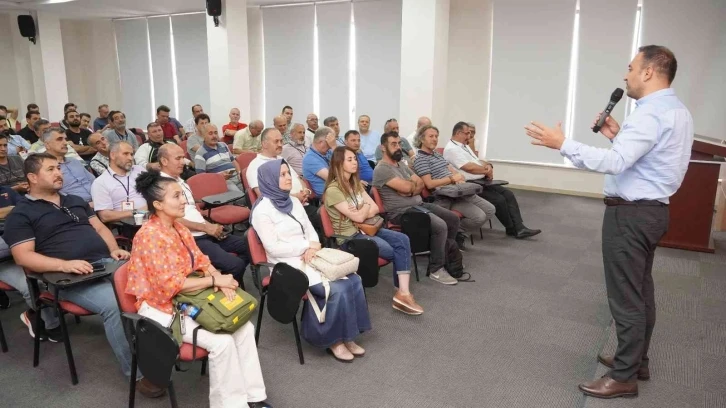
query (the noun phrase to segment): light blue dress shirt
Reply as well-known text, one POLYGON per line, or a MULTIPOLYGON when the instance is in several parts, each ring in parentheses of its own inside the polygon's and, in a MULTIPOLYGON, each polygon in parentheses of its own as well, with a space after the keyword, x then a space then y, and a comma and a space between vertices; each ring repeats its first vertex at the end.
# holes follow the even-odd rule
POLYGON ((667 204, 670 198, 679 188, 688 168, 694 133, 692 115, 678 98, 671 87, 647 95, 636 102, 636 109, 624 121, 619 132, 613 140, 611 149, 595 148, 567 138, 560 149, 561 154, 571 160, 575 166, 607 174, 605 178, 604 193, 606 197, 619 197, 629 201, 642 200, 657 200, 667 204))
POLYGON ((27 153, 31 146, 29 142, 25 140, 22 136, 13 134, 9 136, 8 141, 8 155, 18 155, 18 148, 20 147, 24 148, 27 153))
POLYGON ((381 134, 374 130, 369 130, 368 135, 360 135, 361 141, 360 149, 364 154, 367 160, 376 161, 376 148, 381 144, 380 142, 381 134))
POLYGON ((63 177, 63 186, 60 191, 63 194, 78 196, 87 202, 92 202, 92 196, 91 191, 93 182, 95 181, 95 177, 85 168, 81 161, 70 159, 71 160, 66 159, 65 161, 60 163, 61 170, 63 177))

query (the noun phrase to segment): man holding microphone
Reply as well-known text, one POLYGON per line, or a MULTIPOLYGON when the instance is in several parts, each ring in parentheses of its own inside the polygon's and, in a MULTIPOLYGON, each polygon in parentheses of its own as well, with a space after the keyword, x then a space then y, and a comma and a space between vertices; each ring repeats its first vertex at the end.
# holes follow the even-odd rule
POLYGON ((604 193, 606 206, 602 230, 602 250, 607 294, 611 313, 615 322, 618 341, 615 356, 597 356, 600 362, 611 369, 608 374, 597 380, 579 385, 580 390, 587 395, 600 398, 630 397, 638 395, 637 380, 650 379, 648 350, 655 322, 654 282, 651 274, 656 244, 667 231, 669 219, 668 199, 679 189, 688 168, 694 132, 691 114, 670 87, 677 71, 677 62, 673 53, 664 46, 649 45, 640 48, 638 53, 630 64, 625 78, 627 95, 636 100, 636 108, 621 125, 608 116, 599 131, 613 142, 610 149, 595 148, 564 137, 560 122, 553 129, 535 121, 525 127, 527 135, 533 138, 532 144, 557 149, 577 167, 605 173, 604 193))

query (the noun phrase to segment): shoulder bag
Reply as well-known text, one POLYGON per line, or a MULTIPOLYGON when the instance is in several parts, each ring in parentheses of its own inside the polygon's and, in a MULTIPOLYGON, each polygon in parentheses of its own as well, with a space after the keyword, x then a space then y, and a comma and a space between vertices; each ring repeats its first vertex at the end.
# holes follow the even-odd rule
POLYGON ((327 302, 330 292, 330 281, 335 281, 357 271, 359 264, 359 259, 351 254, 337 249, 328 248, 324 248, 317 251, 314 257, 310 262, 310 266, 314 268, 322 274, 322 283, 325 293, 325 304, 321 311, 313 295, 308 291, 308 298, 318 319, 319 323, 325 323, 327 302))

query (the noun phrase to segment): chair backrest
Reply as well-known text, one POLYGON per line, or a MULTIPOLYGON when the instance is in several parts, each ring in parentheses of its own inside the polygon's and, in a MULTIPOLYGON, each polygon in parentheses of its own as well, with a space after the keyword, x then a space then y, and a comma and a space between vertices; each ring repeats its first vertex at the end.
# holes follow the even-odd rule
POLYGON ((127 294, 126 290, 128 282, 128 262, 126 262, 117 269, 113 276, 114 289, 119 307, 122 312, 132 313, 136 313, 137 309, 135 303, 137 298, 133 295, 127 294))
MULTIPOLYGON (((314 199, 318 198, 310 183, 307 179, 303 179, 304 183, 305 183, 305 187, 309 189, 311 193, 309 197, 310 199, 314 199)), ((320 199, 322 200, 322 196, 320 199)))
POLYGON ((348 241, 346 251, 359 258, 359 265, 357 273, 361 278, 362 286, 366 288, 373 287, 377 285, 379 278, 379 267, 378 265, 379 251, 378 247, 374 241, 365 239, 353 239, 348 241))
MULTIPOLYGON (((243 153, 239 155, 235 158, 235 159, 239 165, 240 170, 241 169, 245 169, 249 166, 250 162, 254 160, 255 159, 257 155, 254 153, 243 153)), ((232 148, 230 148, 230 151, 232 151, 232 148)))
POLYGON ((180 144, 180 146, 183 150, 186 158, 190 160, 192 160, 192 159, 188 152, 187 147, 187 140, 182 140, 180 144))
POLYGON ((247 235, 248 247, 252 264, 254 265, 258 265, 267 261, 266 253, 264 248, 256 232, 252 226, 246 232, 247 235))
POLYGON ((171 383, 172 371, 179 357, 179 346, 171 334, 163 327, 159 323, 147 318, 143 317, 137 322, 136 337, 136 351, 138 368, 150 382, 159 387, 166 388, 171 383))
POLYGON ((270 284, 266 295, 268 299, 267 303, 269 314, 276 320, 281 323, 286 324, 291 322, 295 319, 302 298, 308 289, 309 281, 306 274, 299 270, 285 263, 277 263, 271 273, 270 284))
POLYGON ((401 215, 401 232, 408 236, 412 253, 417 253, 429 251, 430 249, 431 220, 428 214, 416 211, 409 211, 401 215))
POLYGON ((200 173, 191 177, 186 181, 192 192, 195 201, 200 201, 203 197, 227 192, 228 188, 223 175, 218 173, 200 173))
POLYGON ((326 238, 329 238, 335 234, 333 225, 327 210, 326 206, 321 206, 319 210, 322 225, 324 234, 326 238))
POLYGON ((434 150, 437 152, 443 155, 444 149, 445 148, 438 147, 434 150))
POLYGON ((385 208, 383 204, 382 198, 379 191, 376 187, 371 187, 371 195, 374 201, 378 207, 381 214, 385 213, 385 208))
POLYGON ((246 191, 247 199, 248 197, 250 208, 255 203, 258 197, 257 196, 253 189, 249 187, 249 185, 246 174, 247 170, 246 166, 245 168, 243 168, 240 175, 242 180, 243 185, 246 191))

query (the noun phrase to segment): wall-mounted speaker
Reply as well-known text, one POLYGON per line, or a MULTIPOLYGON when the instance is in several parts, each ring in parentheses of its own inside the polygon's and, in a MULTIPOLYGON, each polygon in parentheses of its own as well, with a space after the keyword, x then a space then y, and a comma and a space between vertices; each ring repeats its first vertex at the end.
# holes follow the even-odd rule
POLYGON ((222 14, 222 0, 207 0, 206 3, 207 11, 208 15, 213 17, 213 20, 215 24, 215 28, 219 26, 219 18, 222 14))
POLYGON ((29 39, 32 43, 36 44, 36 28, 34 20, 31 15, 18 15, 17 19, 20 32, 21 36, 29 39))

